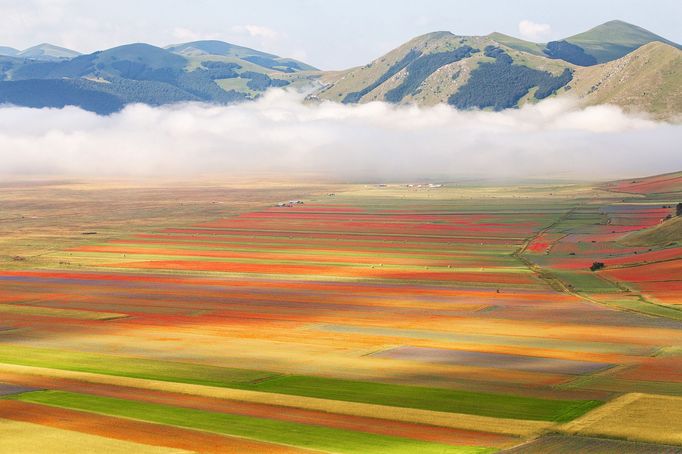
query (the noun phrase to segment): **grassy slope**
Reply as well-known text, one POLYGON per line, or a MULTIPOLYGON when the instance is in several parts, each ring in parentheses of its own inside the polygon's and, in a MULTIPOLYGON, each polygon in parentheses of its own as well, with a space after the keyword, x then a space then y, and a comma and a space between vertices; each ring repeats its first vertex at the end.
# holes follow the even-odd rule
POLYGON ((109 355, 73 352, 8 345, 0 345, 0 362, 5 363, 147 379, 204 385, 363 403, 516 419, 550 421, 570 421, 601 404, 597 401, 566 401, 442 389, 334 379, 306 376, 283 376, 273 373, 193 364, 120 357, 109 355))
MULTIPOLYGON (((502 45, 516 63, 536 69, 550 72, 555 75, 561 74, 565 68, 574 66, 561 60, 553 60, 542 56, 541 45, 530 43, 500 34, 493 34, 486 36, 459 36, 446 32, 436 32, 417 37, 367 65, 329 76, 323 76, 322 80, 329 85, 315 94, 321 98, 334 101, 340 101, 349 93, 360 91, 377 80, 392 66, 398 62, 413 49, 428 54, 456 49, 466 44, 481 51, 488 45, 502 45)), ((466 84, 472 71, 476 69, 481 62, 493 61, 480 51, 467 58, 455 63, 438 68, 420 86, 421 91, 415 95, 408 95, 401 102, 405 104, 433 105, 447 102, 448 98, 466 84)), ((383 101, 386 93, 400 84, 407 73, 403 70, 363 97, 360 102, 383 101)))
POLYGON ((30 48, 20 52, 17 55, 21 57, 38 59, 39 60, 46 59, 44 60, 59 59, 69 59, 80 55, 79 52, 69 49, 45 43, 30 48))
POLYGON ((565 39, 570 43, 575 44, 583 48, 588 53, 596 57, 599 63, 602 63, 617 59, 645 44, 655 41, 661 42, 676 46, 676 44, 662 37, 640 27, 620 21, 610 21, 587 31, 565 39))
POLYGON ((55 391, 43 391, 13 396, 17 400, 146 421, 168 425, 195 429, 275 443, 331 452, 346 453, 382 452, 389 453, 410 453, 414 452, 439 454, 452 453, 489 453, 495 449, 476 447, 461 447, 339 429, 252 417, 219 413, 118 399, 55 391))
POLYGON ((188 58, 223 57, 239 59, 245 63, 251 63, 243 58, 254 56, 272 58, 273 60, 285 63, 290 62, 295 62, 300 66, 301 70, 308 71, 315 71, 318 69, 301 61, 293 59, 280 57, 276 55, 241 46, 231 44, 218 41, 196 41, 186 43, 173 45, 165 47, 166 50, 181 55, 188 58))
POLYGON ((676 217, 652 228, 635 232, 625 237, 622 241, 623 244, 630 246, 666 245, 675 242, 682 242, 682 217, 676 217))
POLYGON ((543 44, 535 43, 500 33, 496 32, 487 36, 491 39, 510 48, 539 56, 544 56, 543 50, 545 46, 543 44))
POLYGON ((608 63, 591 67, 577 68, 573 80, 570 84, 572 93, 578 96, 584 105, 615 104, 630 110, 650 112, 657 117, 666 118, 680 114, 682 103, 682 51, 666 44, 656 42, 648 44, 618 60, 608 63))

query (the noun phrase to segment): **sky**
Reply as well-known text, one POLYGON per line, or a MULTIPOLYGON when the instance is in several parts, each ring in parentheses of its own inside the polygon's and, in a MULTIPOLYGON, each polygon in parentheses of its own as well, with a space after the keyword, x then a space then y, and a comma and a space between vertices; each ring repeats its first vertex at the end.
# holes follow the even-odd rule
POLYGON ((464 35, 483 35, 496 31, 527 39, 544 42, 570 36, 609 20, 618 19, 636 24, 676 42, 682 42, 682 3, 678 0, 573 0, 567 3, 544 0, 489 0, 482 2, 451 0, 261 0, 239 1, 208 0, 120 0, 107 2, 84 0, 0 0, 0 45, 22 49, 45 42, 70 48, 86 53, 133 42, 145 42, 159 46, 202 39, 217 39, 302 60, 321 69, 341 69, 364 64, 420 34, 442 30, 464 35))

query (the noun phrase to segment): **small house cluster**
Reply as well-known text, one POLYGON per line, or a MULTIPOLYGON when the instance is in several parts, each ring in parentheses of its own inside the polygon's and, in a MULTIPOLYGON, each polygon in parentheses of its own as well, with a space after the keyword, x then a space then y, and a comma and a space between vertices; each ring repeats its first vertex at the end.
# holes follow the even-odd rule
POLYGON ((281 207, 279 208, 286 207, 292 207, 296 205, 303 205, 304 203, 303 201, 299 200, 289 200, 291 201, 284 202, 280 202, 276 204, 276 207, 281 207))
POLYGON ((442 188, 444 184, 407 184, 406 187, 411 188, 442 188))

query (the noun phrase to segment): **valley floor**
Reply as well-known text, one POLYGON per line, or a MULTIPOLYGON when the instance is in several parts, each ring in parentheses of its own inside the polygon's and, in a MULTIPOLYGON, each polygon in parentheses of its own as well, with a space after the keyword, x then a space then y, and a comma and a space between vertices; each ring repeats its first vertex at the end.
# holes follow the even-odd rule
POLYGON ((218 183, 207 185, 55 182, 6 183, 0 193, 0 452, 41 452, 57 443, 66 452, 269 452, 398 453, 579 452, 682 453, 682 238, 664 220, 682 199, 682 175, 599 185, 521 185, 510 187, 481 187, 470 185, 362 185, 218 183))

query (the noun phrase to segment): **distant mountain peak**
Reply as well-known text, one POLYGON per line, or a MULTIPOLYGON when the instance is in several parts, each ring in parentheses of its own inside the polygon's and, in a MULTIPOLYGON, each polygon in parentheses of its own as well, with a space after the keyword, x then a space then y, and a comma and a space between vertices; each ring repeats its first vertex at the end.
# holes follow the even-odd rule
POLYGON ((273 58, 278 56, 246 47, 233 44, 217 40, 201 40, 165 46, 165 49, 171 52, 189 55, 216 55, 226 57, 238 57, 258 55, 273 58))
POLYGON ((680 48, 678 44, 636 25, 620 20, 613 20, 594 27, 587 31, 564 39, 563 41, 582 48, 588 54, 594 57, 597 63, 603 63, 620 58, 648 43, 658 41, 680 48))
POLYGON ((28 58, 38 60, 61 60, 70 59, 82 55, 78 52, 73 50, 47 43, 43 43, 24 50, 18 53, 17 56, 23 58, 28 58))
POLYGON ((16 56, 20 51, 17 49, 10 47, 4 46, 0 46, 0 56, 16 56))
POLYGON ((293 59, 281 57, 277 55, 260 51, 246 47, 216 40, 203 40, 190 42, 170 45, 164 48, 168 51, 180 55, 187 58, 216 57, 227 59, 239 59, 245 62, 275 71, 286 72, 306 71, 318 69, 299 61, 293 59))

